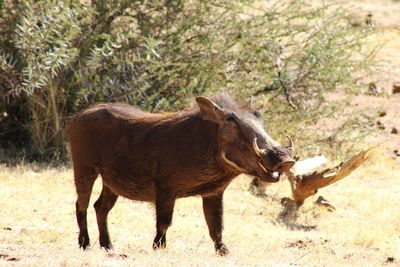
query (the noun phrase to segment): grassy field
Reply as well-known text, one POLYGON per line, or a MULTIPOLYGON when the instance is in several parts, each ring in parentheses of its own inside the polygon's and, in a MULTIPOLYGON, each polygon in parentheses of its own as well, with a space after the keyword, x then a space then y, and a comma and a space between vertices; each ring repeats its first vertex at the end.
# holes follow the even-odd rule
MULTIPOLYGON (((16 265, 23 266, 201 266, 400 266, 400 157, 393 156, 393 149, 400 149, 400 136, 389 133, 393 126, 400 127, 400 118, 398 114, 400 97, 380 97, 359 95, 355 99, 354 105, 373 109, 386 108, 388 115, 380 119, 387 126, 378 135, 369 137, 369 144, 384 144, 384 148, 347 178, 320 191, 314 198, 308 199, 295 220, 283 219, 284 208, 280 203, 281 198, 290 196, 289 182, 285 181, 268 187, 264 197, 252 195, 248 189, 251 178, 243 176, 239 177, 230 185, 225 194, 225 224, 224 239, 232 254, 227 257, 219 257, 215 254, 203 215, 200 198, 195 197, 178 200, 175 210, 173 224, 167 234, 167 249, 154 252, 151 247, 155 232, 154 208, 150 205, 120 198, 109 216, 109 227, 114 250, 107 252, 99 248, 97 227, 93 205, 99 194, 101 186, 100 178, 96 183, 88 213, 88 222, 91 246, 87 252, 79 250, 77 242, 78 229, 75 217, 75 204, 76 196, 71 169, 21 164, 16 167, 0 166, 0 266, 16 265), (330 212, 312 203, 321 194, 336 207, 336 211, 330 212)), ((378 55, 384 66, 383 72, 375 74, 382 78, 378 84, 388 93, 394 80, 400 81, 400 64, 398 60, 400 53, 400 2, 388 0, 377 1, 361 0, 344 1, 361 18, 371 11, 374 23, 381 28, 372 38, 373 43, 385 43, 378 55)))
MULTIPOLYGON (((84 253, 77 247, 77 228, 74 209, 75 195, 71 169, 20 165, 13 168, 0 167, 0 265, 67 266, 124 266, 128 265, 143 266, 228 266, 237 265, 258 266, 262 265, 277 266, 377 266, 387 264, 400 265, 400 174, 397 168, 398 160, 376 156, 347 178, 319 192, 337 207, 333 213, 313 204, 310 198, 302 208, 296 221, 281 220, 284 208, 280 205, 280 197, 290 196, 288 181, 268 187, 266 197, 255 196, 249 192, 249 177, 237 177, 225 193, 225 241, 231 251, 231 255, 223 258, 215 255, 202 212, 201 199, 193 197, 179 200, 175 208, 173 224, 168 233, 167 249, 154 252, 151 245, 155 230, 154 211, 151 205, 120 198, 109 216, 110 235, 115 247, 111 253, 99 248, 94 209, 89 208, 88 221, 92 247, 84 253)), ((98 178, 91 201, 92 206, 99 193, 101 182, 98 178)))

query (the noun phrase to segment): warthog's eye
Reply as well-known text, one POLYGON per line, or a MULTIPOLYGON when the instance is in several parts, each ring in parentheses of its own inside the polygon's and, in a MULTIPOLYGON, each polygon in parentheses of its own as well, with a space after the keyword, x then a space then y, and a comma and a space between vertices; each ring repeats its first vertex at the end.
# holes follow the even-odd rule
POLYGON ((253 111, 252 113, 256 118, 260 118, 261 116, 261 114, 257 111, 253 111))
POLYGON ((233 114, 228 114, 226 118, 227 121, 232 122, 236 122, 235 118, 233 114))

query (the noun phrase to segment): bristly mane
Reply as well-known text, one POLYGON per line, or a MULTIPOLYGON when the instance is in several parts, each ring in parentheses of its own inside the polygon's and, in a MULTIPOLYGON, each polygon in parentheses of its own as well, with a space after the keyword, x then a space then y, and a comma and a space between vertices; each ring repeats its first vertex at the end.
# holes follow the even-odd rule
MULTIPOLYGON (((232 96, 225 92, 222 92, 208 99, 210 99, 211 100, 223 109, 232 109, 234 110, 240 108, 240 105, 236 97, 232 96)), ((192 110, 199 110, 198 106, 197 105, 193 99, 193 101, 191 107, 192 108, 187 109, 187 111, 192 110)))
POLYGON ((213 101, 219 106, 222 108, 225 108, 234 109, 239 107, 239 105, 235 97, 233 97, 226 93, 222 93, 210 99, 213 101))

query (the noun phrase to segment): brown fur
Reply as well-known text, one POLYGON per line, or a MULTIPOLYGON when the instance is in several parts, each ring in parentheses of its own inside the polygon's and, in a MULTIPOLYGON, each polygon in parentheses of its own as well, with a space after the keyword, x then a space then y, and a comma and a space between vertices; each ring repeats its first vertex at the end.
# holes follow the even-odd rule
POLYGON ((259 159, 252 148, 252 140, 257 137, 261 146, 275 155, 282 155, 282 149, 264 132, 261 121, 249 106, 240 106, 229 97, 225 95, 211 101, 205 98, 196 98, 199 108, 173 113, 151 114, 124 104, 101 104, 88 109, 75 116, 68 129, 68 133, 73 163, 76 189, 78 197, 76 204, 77 218, 80 231, 78 240, 80 247, 86 248, 89 244, 89 238, 87 230, 86 213, 93 184, 99 173, 103 181, 103 190, 95 206, 100 235, 100 245, 108 250, 111 246, 107 225, 107 215, 114 205, 119 195, 130 199, 155 203, 156 210, 156 236, 153 243, 154 248, 166 247, 166 231, 171 222, 174 205, 176 198, 198 195, 202 196, 205 216, 211 237, 219 254, 226 254, 228 250, 222 241, 222 201, 223 193, 233 178, 242 173, 258 176, 269 182, 277 182, 257 165, 261 161, 267 170, 277 169, 282 161, 276 158, 259 159))

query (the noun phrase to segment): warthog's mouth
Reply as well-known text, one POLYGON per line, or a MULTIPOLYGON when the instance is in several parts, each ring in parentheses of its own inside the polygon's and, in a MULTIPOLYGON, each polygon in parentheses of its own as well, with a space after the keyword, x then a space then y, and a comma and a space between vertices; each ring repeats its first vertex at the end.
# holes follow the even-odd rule
POLYGON ((265 177, 260 177, 261 179, 265 179, 272 182, 277 182, 279 181, 282 174, 281 172, 271 171, 268 170, 263 166, 261 162, 258 162, 258 164, 264 173, 265 175, 265 177))

